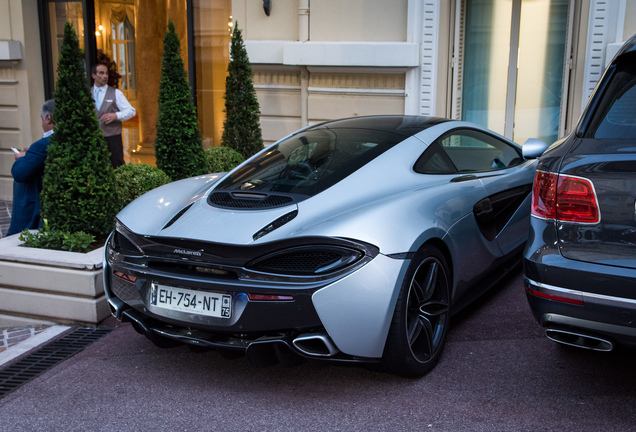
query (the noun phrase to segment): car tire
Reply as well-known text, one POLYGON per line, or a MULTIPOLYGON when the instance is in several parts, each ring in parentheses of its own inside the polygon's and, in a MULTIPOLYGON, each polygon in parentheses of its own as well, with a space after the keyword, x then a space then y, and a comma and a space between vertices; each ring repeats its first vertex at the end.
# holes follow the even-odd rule
POLYGON ((399 295, 384 351, 382 361, 384 368, 389 372, 408 377, 419 377, 431 371, 438 362, 445 343, 450 322, 450 300, 451 282, 449 268, 444 255, 436 248, 430 245, 426 245, 417 252, 408 269, 399 295))

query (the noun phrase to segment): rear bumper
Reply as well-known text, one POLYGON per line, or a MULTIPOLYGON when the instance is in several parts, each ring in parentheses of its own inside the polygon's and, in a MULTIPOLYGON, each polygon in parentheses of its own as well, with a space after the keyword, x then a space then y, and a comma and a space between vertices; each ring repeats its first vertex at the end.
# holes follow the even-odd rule
POLYGON ((625 345, 636 345, 636 269, 567 259, 560 252, 560 244, 555 226, 537 218, 531 218, 530 236, 524 252, 524 281, 529 304, 536 320, 546 329, 579 330, 591 335, 610 338, 615 342, 625 345))
POLYGON ((209 278, 186 278, 173 274, 150 272, 143 266, 134 267, 117 259, 106 247, 104 263, 104 289, 113 315, 120 321, 132 323, 135 329, 159 345, 166 340, 219 349, 250 351, 261 345, 278 346, 284 351, 290 349, 300 356, 325 360, 348 361, 377 361, 382 355, 403 273, 408 266, 408 260, 393 259, 380 254, 369 262, 342 278, 325 282, 285 284, 268 281, 247 281, 235 280, 213 281, 209 278), (204 317, 184 312, 159 310, 150 303, 150 286, 155 282, 171 286, 183 286, 203 290, 226 293, 233 297, 231 319, 204 317), (291 295, 295 299, 290 302, 266 302, 249 300, 245 292, 260 292, 291 295), (115 272, 122 272, 137 278, 134 282, 115 276, 115 272))
POLYGON ((603 295, 544 284, 524 277, 524 282, 529 303, 535 317, 541 326, 547 329, 570 329, 582 331, 587 335, 610 338, 620 344, 625 345, 636 346, 636 300, 603 295))

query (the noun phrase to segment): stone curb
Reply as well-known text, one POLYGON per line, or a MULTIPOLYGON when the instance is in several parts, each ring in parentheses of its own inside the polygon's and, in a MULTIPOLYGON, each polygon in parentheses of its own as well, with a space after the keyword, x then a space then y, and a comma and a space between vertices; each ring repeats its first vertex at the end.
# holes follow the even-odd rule
MULTIPOLYGON (((85 254, 81 253, 51 250, 35 248, 28 248, 20 246, 22 243, 19 239, 19 233, 11 236, 0 239, 0 260, 42 265, 48 265, 78 269, 95 270, 102 268, 103 264, 103 247, 97 249, 85 254)), ((32 232, 37 232, 37 230, 32 230, 32 232)))

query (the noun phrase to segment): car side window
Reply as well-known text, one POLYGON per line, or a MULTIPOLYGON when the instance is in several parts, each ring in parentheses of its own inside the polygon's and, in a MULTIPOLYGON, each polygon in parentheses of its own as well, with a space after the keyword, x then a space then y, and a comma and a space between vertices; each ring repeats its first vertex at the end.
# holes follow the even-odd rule
MULTIPOLYGON (((472 129, 462 129, 453 131, 438 139, 434 146, 430 146, 425 153, 442 151, 448 161, 456 168, 456 172, 464 173, 469 172, 482 172, 502 169, 517 165, 523 161, 519 150, 502 140, 490 135, 472 129)), ((425 172, 450 173, 444 170, 430 171, 425 169, 417 172, 425 172)), ((425 167, 431 167, 430 163, 425 167)), ((419 161, 424 158, 424 154, 419 161)))
POLYGON ((605 138, 610 139, 632 139, 636 134, 636 68, 633 63, 635 56, 631 56, 630 61, 617 64, 617 70, 605 93, 593 120, 591 129, 593 138, 601 139, 605 138))
POLYGON ((433 142, 417 161, 414 167, 414 170, 419 173, 430 174, 452 174, 457 173, 457 169, 453 164, 438 142, 433 142))

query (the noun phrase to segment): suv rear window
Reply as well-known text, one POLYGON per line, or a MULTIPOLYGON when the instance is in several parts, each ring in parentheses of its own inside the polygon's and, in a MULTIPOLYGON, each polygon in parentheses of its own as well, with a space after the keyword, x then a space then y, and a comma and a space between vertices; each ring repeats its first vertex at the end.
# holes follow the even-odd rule
POLYGON ((601 139, 636 139, 636 56, 631 54, 623 56, 617 63, 615 71, 610 78, 611 80, 600 101, 585 137, 601 139))

